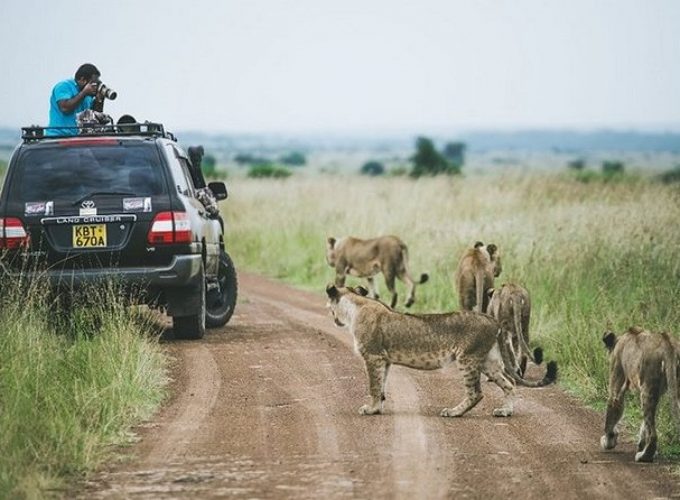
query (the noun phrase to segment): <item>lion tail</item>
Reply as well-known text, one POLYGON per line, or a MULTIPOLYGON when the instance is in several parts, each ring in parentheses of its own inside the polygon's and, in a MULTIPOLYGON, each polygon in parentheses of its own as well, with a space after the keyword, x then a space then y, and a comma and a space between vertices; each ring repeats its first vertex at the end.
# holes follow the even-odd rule
POLYGON ((539 366, 543 360, 543 352, 542 348, 538 347, 532 353, 529 348, 526 341, 529 332, 524 332, 522 328, 521 311, 520 304, 518 304, 516 298, 513 297, 513 316, 516 334, 518 335, 518 339, 521 351, 526 356, 533 362, 539 366))
POLYGON ((527 380, 515 373, 511 373, 512 377, 518 385, 531 388, 542 387, 552 384, 557 380, 558 368, 556 361, 551 361, 547 363, 546 372, 543 378, 539 380, 527 380))

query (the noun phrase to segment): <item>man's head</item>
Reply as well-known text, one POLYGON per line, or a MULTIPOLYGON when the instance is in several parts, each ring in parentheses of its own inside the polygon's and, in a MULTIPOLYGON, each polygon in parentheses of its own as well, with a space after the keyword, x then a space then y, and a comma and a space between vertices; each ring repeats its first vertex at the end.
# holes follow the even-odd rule
POLYGON ((97 81, 101 75, 98 69, 92 64, 86 63, 79 67, 75 74, 75 79, 78 84, 82 87, 89 83, 93 81, 97 81))

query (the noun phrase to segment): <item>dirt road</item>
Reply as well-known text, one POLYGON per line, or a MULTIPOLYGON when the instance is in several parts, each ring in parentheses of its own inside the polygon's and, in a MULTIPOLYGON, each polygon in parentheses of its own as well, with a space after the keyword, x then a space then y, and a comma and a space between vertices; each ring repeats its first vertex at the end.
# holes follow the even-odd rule
POLYGON ((491 416, 492 407, 502 399, 500 390, 485 382, 485 399, 462 419, 444 419, 438 411, 459 401, 463 394, 457 367, 427 373, 394 366, 387 384, 386 414, 379 416, 359 416, 358 409, 367 399, 363 363, 353 351, 351 334, 334 326, 326 313, 324 299, 250 274, 240 273, 240 300, 235 316, 226 328, 210 332, 202 342, 167 342, 167 350, 174 358, 173 397, 155 420, 139 430, 141 441, 132 448, 130 462, 113 466, 85 486, 82 498, 390 498, 419 499, 460 498, 595 498, 638 499, 680 496, 680 483, 671 476, 669 464, 640 465, 633 462, 634 444, 622 442, 614 453, 598 450, 603 416, 582 407, 558 388, 520 389, 513 418, 499 419, 491 416))

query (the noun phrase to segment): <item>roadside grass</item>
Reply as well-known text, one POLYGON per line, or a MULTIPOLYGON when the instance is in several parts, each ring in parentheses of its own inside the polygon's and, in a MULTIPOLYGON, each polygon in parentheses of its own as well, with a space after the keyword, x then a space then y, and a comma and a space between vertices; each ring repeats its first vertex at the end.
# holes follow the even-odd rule
POLYGON ((59 314, 59 308, 45 296, 39 284, 30 285, 3 277, 0 289, 0 451, 0 498, 38 498, 61 495, 73 481, 87 474, 112 455, 114 446, 129 443, 132 437, 129 433, 130 426, 149 418, 165 396, 166 366, 150 317, 134 309, 125 308, 112 287, 91 289, 87 304, 76 303, 68 319, 59 314))
MULTIPOLYGON (((519 174, 505 173, 455 178, 441 177, 412 180, 402 177, 324 176, 258 180, 235 178, 230 182, 230 199, 221 207, 226 214, 234 257, 240 266, 322 294, 327 283, 333 282, 334 274, 325 261, 325 238, 349 235, 365 238, 394 233, 408 243, 412 275, 430 272, 430 282, 418 287, 415 313, 458 310, 458 302, 452 278, 460 255, 477 240, 499 245, 503 256, 503 272, 496 283, 514 282, 525 285, 532 295, 531 341, 544 347, 546 358, 559 362, 561 385, 594 408, 603 409, 607 388, 607 355, 600 338, 607 328, 621 334, 633 325, 680 334, 680 190, 639 177, 627 177, 625 182, 582 181, 571 176, 545 173, 519 174)), ((680 439, 670 422, 668 402, 665 397, 660 414, 661 451, 667 454, 680 454, 680 439)), ((626 420, 637 428, 639 408, 632 397, 626 420)), ((398 281, 399 307, 402 311, 406 288, 398 281)), ((377 281, 385 297, 384 280, 377 281)))

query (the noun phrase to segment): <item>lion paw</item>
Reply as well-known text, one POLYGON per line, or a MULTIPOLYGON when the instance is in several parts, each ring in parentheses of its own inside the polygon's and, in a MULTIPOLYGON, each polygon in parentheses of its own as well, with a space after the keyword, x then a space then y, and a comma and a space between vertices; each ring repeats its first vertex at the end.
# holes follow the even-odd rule
POLYGON ((465 413, 458 410, 455 408, 444 408, 440 413, 441 418, 442 417, 459 417, 465 413))
POLYGON ((616 446, 618 434, 604 434, 601 438, 600 442, 602 450, 607 450, 612 449, 616 446))
POLYGON ((381 414, 383 410, 379 407, 375 407, 367 404, 360 407, 359 412, 362 415, 368 415, 381 414))
POLYGON ((635 454, 635 462, 650 463, 652 463, 654 459, 654 453, 650 453, 647 451, 640 451, 635 454))
POLYGON ((494 417, 509 417, 513 415, 513 409, 509 408, 495 408, 492 413, 494 417))

